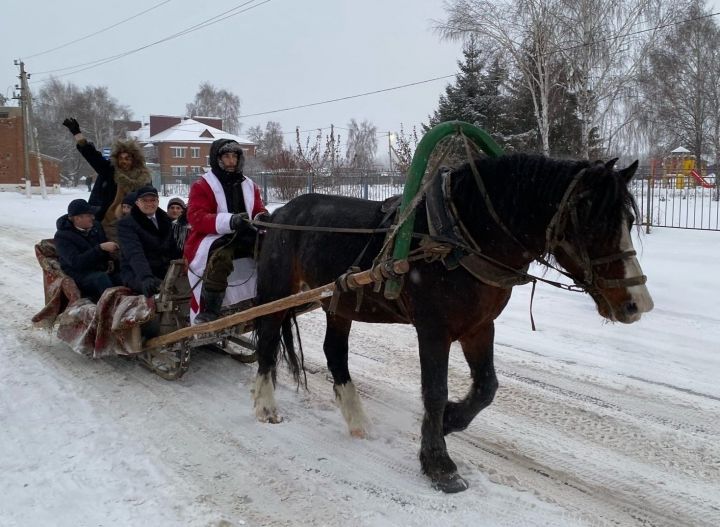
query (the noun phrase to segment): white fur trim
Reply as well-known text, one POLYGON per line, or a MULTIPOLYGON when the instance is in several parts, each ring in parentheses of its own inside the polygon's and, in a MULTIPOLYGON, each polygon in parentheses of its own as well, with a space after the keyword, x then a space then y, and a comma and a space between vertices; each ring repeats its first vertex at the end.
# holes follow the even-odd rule
MULTIPOLYGON (((232 214, 228 212, 226 198, 221 184, 217 177, 210 171, 202 175, 212 190, 217 206, 216 229, 218 233, 207 235, 201 242, 193 259, 190 263, 188 276, 194 297, 199 306, 202 285, 197 285, 205 270, 207 262, 209 250, 212 243, 223 235, 233 232, 229 227, 230 218, 232 214)), ((256 296, 256 266, 253 258, 234 259, 234 268, 228 279, 228 288, 223 302, 223 306, 231 305, 256 296)), ((244 201, 247 210, 253 211, 255 194, 253 182, 246 178, 242 183, 244 201)), ((193 324, 197 312, 190 310, 191 325, 193 324)))
POLYGON ((229 234, 233 232, 230 226, 230 221, 233 215, 234 214, 228 213, 217 213, 215 226, 216 230, 219 234, 229 234))

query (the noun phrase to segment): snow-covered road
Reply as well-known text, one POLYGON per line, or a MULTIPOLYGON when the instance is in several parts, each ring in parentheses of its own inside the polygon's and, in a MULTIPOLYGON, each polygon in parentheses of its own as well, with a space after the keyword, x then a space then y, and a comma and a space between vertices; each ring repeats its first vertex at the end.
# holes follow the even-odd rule
MULTIPOLYGON (((316 311, 300 318, 310 391, 296 391, 288 375, 280 375, 277 397, 285 421, 277 426, 255 422, 249 392, 256 369, 219 354, 200 351, 193 356, 189 372, 178 382, 163 381, 132 361, 116 358, 96 362, 75 354, 55 338, 30 326, 29 319, 43 304, 40 270, 33 255, 33 243, 54 233, 54 222, 70 199, 83 195, 78 192, 29 201, 18 194, 0 194, 0 267, 0 321, 0 525, 160 525, 235 526, 239 525, 596 526, 720 526, 720 313, 718 309, 720 233, 659 229, 636 244, 657 308, 633 326, 603 323, 588 296, 539 287, 533 305, 538 332, 531 332, 528 313, 530 287, 517 288, 496 329, 496 362, 501 385, 494 403, 465 431, 448 437, 448 449, 471 488, 451 497, 432 490, 417 461, 421 411, 415 332, 411 326, 353 325, 349 368, 375 426, 370 440, 350 439, 335 405, 322 351, 324 315, 316 311)), ((468 369, 458 348, 451 356, 450 395, 460 397, 469 385, 468 369)))

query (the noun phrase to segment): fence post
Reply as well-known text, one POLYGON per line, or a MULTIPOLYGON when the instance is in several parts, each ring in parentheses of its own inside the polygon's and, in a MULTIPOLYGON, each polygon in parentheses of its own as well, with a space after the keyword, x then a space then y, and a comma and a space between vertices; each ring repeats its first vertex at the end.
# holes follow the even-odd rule
POLYGON ((652 174, 648 180, 648 187, 646 209, 646 215, 647 219, 646 228, 646 234, 649 234, 652 221, 652 213, 653 195, 654 179, 652 174))
POLYGON ((312 193, 314 189, 313 184, 313 173, 309 172, 307 176, 307 193, 312 193))
POLYGON ((261 179, 263 190, 263 199, 264 203, 268 204, 268 189, 267 176, 266 172, 261 174, 261 179))

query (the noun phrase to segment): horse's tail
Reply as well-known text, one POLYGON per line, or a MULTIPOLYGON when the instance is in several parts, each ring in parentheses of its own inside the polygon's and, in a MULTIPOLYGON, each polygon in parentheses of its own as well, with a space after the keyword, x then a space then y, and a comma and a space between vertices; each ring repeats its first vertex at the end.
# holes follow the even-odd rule
POLYGON ((304 365, 304 355, 298 326, 294 309, 290 309, 285 316, 281 326, 281 346, 283 357, 289 366, 294 379, 298 387, 302 386, 307 389, 307 378, 304 365), (297 338, 298 350, 295 349, 295 341, 292 330, 293 323, 295 327, 295 337, 297 338))

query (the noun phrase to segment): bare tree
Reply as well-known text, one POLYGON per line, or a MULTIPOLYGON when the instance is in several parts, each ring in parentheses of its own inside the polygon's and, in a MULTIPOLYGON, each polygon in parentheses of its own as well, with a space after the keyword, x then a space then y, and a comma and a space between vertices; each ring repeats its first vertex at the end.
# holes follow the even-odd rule
MULTIPOLYGON (((716 173, 715 183, 718 190, 715 195, 715 199, 720 199, 720 82, 717 82, 717 76, 711 76, 708 89, 709 107, 709 126, 708 133, 714 155, 715 175, 716 173)), ((716 24, 714 29, 707 37, 712 51, 708 60, 707 67, 710 72, 720 72, 720 29, 716 24)))
POLYGON ((208 82, 204 82, 200 84, 198 91, 195 96, 194 102, 186 104, 186 111, 189 116, 198 116, 219 117, 223 119, 223 129, 231 133, 236 134, 240 133, 241 125, 239 121, 240 109, 240 100, 238 96, 224 89, 218 89, 208 82))
POLYGON ((557 13, 563 30, 557 33, 557 50, 568 70, 568 74, 563 80, 568 91, 575 94, 577 105, 577 112, 581 127, 581 156, 587 158, 590 154, 590 143, 593 132, 604 138, 606 151, 614 146, 614 140, 619 130, 635 120, 634 110, 640 109, 627 101, 634 96, 639 67, 656 41, 660 32, 659 28, 671 15, 658 0, 561 0, 557 13))
POLYGON ((131 112, 129 107, 119 104, 117 100, 111 96, 107 87, 98 87, 88 86, 82 89, 70 82, 66 84, 57 79, 49 79, 34 98, 34 107, 35 125, 38 130, 39 142, 43 153, 62 159, 62 171, 67 183, 76 184, 82 176, 92 173, 92 169, 84 161, 76 150, 72 138, 61 124, 66 117, 76 117, 81 125, 83 133, 100 148, 110 146, 116 138, 113 132, 113 121, 117 119, 131 119, 131 112))
POLYGON ((0 106, 4 106, 6 103, 8 99, 1 93, 0 94, 0 106))
POLYGON ((718 28, 714 21, 706 17, 708 13, 703 0, 694 0, 686 13, 687 21, 674 27, 668 31, 658 46, 649 53, 647 64, 641 75, 642 91, 644 98, 646 118, 668 146, 678 143, 689 146, 699 163, 709 145, 713 127, 713 94, 717 89, 716 73, 709 68, 717 56, 718 28))
POLYGON ((318 129, 313 141, 308 135, 303 145, 300 135, 300 130, 296 127, 296 143, 295 156, 298 166, 314 175, 324 175, 331 174, 335 168, 342 164, 339 155, 341 143, 341 139, 339 135, 335 134, 334 126, 330 125, 330 133, 323 137, 322 130, 318 129))
POLYGON ((375 156, 377 149, 377 128, 365 119, 362 123, 358 123, 355 119, 351 119, 348 125, 348 129, 346 156, 347 161, 349 165, 354 168, 369 169, 374 163, 375 156))
POLYGON ((256 153, 256 157, 263 166, 270 169, 281 168, 287 168, 290 159, 293 155, 291 150, 285 147, 284 136, 281 126, 278 122, 268 121, 264 131, 259 125, 248 129, 247 135, 253 142, 257 144, 256 153))

